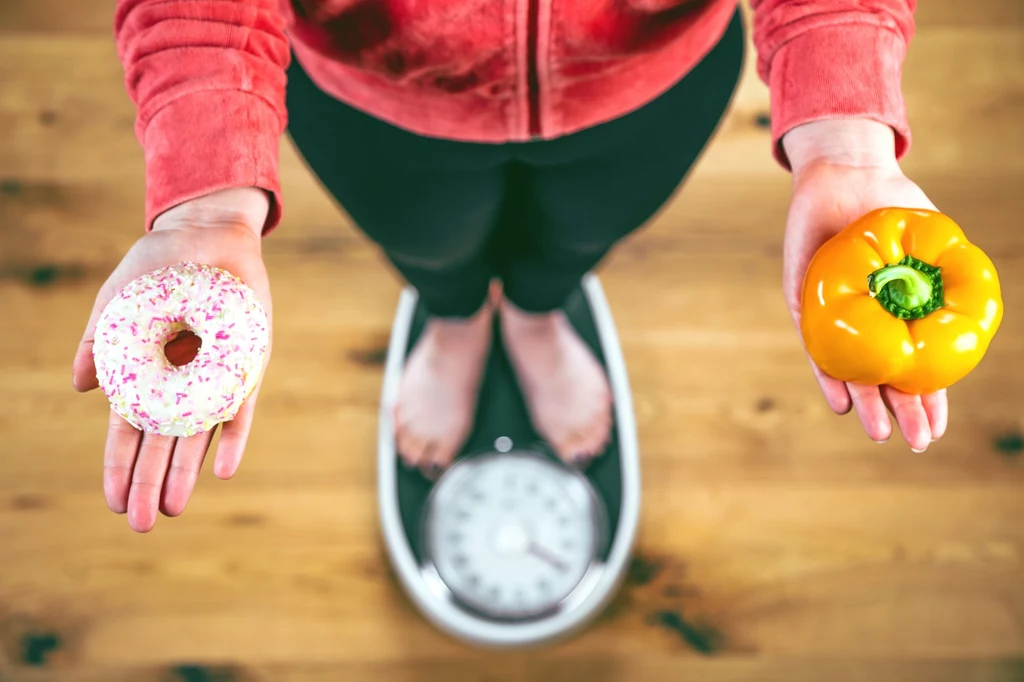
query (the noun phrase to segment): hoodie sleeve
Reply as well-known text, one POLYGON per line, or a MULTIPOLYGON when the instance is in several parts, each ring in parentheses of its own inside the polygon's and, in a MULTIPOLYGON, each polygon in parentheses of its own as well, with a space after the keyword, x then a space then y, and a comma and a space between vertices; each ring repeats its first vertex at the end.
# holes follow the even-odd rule
POLYGON ((144 152, 146 181, 145 226, 148 232, 157 216, 177 204, 227 187, 259 187, 271 195, 271 207, 264 229, 264 235, 278 225, 282 212, 278 164, 280 138, 286 126, 285 84, 290 52, 278 0, 117 0, 114 29, 118 55, 124 69, 126 89, 137 109, 135 132, 144 152))
POLYGON ((784 134, 798 125, 823 119, 869 118, 889 125, 895 132, 895 156, 902 159, 910 147, 911 137, 901 85, 903 62, 915 29, 914 18, 917 0, 750 0, 754 16, 753 39, 757 54, 757 72, 770 89, 772 148, 775 158, 788 170, 789 164, 780 142, 784 134))

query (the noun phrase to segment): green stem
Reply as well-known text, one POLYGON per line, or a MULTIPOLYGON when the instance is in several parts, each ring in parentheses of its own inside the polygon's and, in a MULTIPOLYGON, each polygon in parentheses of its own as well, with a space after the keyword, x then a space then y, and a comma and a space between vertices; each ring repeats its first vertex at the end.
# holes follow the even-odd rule
POLYGON ((923 262, 908 255, 895 264, 886 266, 868 275, 869 291, 889 313, 900 319, 906 320, 922 318, 944 306, 943 283, 940 268, 923 262))

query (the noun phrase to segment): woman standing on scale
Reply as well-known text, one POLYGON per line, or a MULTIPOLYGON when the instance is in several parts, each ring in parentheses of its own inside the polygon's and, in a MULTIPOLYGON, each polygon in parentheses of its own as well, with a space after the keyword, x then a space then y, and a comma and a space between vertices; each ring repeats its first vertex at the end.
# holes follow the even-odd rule
MULTIPOLYGON (((198 260, 230 270, 254 288, 270 310, 270 294, 260 243, 281 221, 283 204, 278 177, 278 139, 286 129, 315 175, 408 283, 415 287, 432 317, 408 360, 398 400, 396 440, 403 460, 433 476, 450 462, 469 433, 495 313, 536 427, 565 461, 583 461, 603 450, 611 427, 611 397, 602 368, 558 307, 614 245, 644 225, 670 199, 713 134, 734 92, 744 56, 744 26, 735 0, 118 0, 114 30, 146 162, 145 232, 101 289, 75 361, 74 384, 80 392, 97 387, 91 352, 96 317, 116 290, 145 272, 183 260, 198 260), (501 295, 488 293, 494 279, 502 281, 501 295)), ((758 73, 771 89, 772 154, 795 178, 784 246, 784 293, 796 320, 802 274, 818 246, 861 213, 884 206, 935 208, 897 164, 911 142, 900 85, 903 59, 913 33, 915 0, 751 0, 758 73)), ((153 528, 158 511, 173 517, 184 510, 210 442, 210 433, 182 439, 140 434, 112 412, 104 458, 106 502, 139 532, 153 528)), ((922 451, 945 431, 948 409, 944 393, 913 397, 891 389, 842 384, 813 368, 828 404, 839 414, 855 409, 868 436, 882 442, 891 435, 890 409, 910 447, 922 451)), ((259 389, 224 428, 213 465, 216 475, 228 479, 239 467, 259 389)))

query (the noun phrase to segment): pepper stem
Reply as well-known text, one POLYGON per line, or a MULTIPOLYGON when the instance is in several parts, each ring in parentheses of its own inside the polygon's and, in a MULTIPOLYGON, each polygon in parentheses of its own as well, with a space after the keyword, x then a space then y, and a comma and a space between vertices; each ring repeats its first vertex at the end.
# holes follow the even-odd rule
POLYGON ((871 296, 877 299, 882 307, 897 318, 907 320, 922 318, 944 306, 943 285, 941 269, 907 255, 896 264, 886 266, 868 275, 868 285, 871 296))

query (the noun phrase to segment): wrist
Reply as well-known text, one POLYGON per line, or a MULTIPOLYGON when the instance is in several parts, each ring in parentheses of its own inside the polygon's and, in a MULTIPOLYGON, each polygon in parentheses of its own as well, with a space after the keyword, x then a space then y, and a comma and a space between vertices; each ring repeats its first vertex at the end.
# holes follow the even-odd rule
POLYGON ((171 208, 159 215, 153 222, 153 231, 186 227, 201 228, 231 227, 235 228, 244 227, 256 236, 261 238, 270 208, 270 197, 266 191, 253 187, 239 187, 221 190, 186 201, 171 208))
POLYGON ((888 125, 869 119, 832 119, 812 122, 795 127, 785 134, 781 142, 795 176, 810 166, 821 163, 867 168, 897 169, 899 165, 896 155, 895 133, 888 125))

